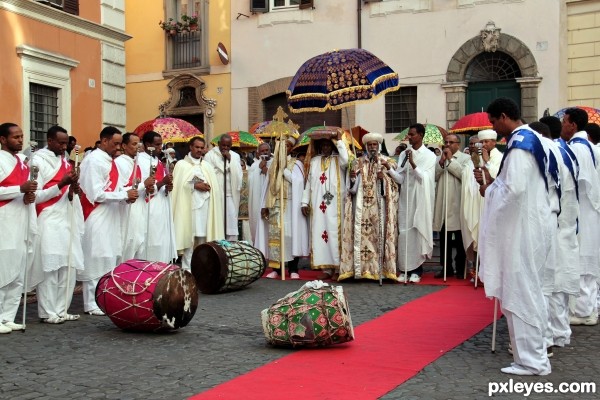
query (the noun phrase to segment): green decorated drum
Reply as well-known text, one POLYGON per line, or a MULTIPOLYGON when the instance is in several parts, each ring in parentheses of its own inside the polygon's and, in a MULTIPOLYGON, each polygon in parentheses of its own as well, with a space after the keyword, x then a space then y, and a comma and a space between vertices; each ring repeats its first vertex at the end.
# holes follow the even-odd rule
POLYGON ((354 333, 347 301, 344 295, 342 286, 331 286, 318 280, 306 284, 297 291, 290 293, 269 308, 262 311, 262 326, 268 342, 273 345, 298 347, 299 346, 313 347, 344 343, 354 340, 354 333))

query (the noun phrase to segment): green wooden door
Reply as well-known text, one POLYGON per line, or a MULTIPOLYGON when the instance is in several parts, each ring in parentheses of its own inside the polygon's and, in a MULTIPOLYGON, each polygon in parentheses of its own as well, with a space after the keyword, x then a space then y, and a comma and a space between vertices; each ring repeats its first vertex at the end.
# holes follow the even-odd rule
POLYGON ((467 88, 466 99, 466 114, 484 111, 486 110, 488 105, 495 99, 501 97, 506 97, 512 99, 520 106, 521 102, 521 90, 519 84, 515 81, 493 81, 491 82, 470 82, 467 88))

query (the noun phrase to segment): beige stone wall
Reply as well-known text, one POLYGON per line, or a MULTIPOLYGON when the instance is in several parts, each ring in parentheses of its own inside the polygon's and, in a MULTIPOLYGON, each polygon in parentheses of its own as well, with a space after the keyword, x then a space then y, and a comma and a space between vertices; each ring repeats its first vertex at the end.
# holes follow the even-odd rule
POLYGON ((600 108, 600 0, 596 1, 573 1, 567 3, 568 55, 568 74, 567 79, 568 105, 582 105, 600 108))

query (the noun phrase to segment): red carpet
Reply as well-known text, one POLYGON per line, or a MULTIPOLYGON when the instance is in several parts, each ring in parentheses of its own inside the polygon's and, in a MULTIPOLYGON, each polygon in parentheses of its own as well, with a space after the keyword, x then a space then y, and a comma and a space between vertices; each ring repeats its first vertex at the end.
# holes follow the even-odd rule
POLYGON ((191 399, 259 399, 263 400, 287 398, 317 399, 375 399, 390 391, 415 375, 427 365, 480 331, 493 321, 493 301, 486 299, 483 291, 465 287, 452 286, 413 301, 362 325, 355 329, 356 338, 354 342, 322 349, 302 350, 265 365, 205 392, 195 396, 191 399))

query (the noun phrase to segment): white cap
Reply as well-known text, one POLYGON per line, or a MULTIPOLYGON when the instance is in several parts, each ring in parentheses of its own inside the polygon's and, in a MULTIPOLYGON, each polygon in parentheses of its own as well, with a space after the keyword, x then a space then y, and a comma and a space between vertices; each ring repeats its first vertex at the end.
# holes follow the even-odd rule
POLYGON ((296 143, 296 139, 294 137, 290 136, 285 140, 289 142, 290 142, 293 147, 296 143))
POLYGON ((488 129, 477 132, 479 133, 478 134, 478 138, 481 140, 497 140, 497 134, 494 130, 488 129))
POLYGON ((371 133, 365 134, 362 138, 362 143, 366 145, 366 144, 370 142, 377 141, 380 145, 383 141, 383 137, 380 133, 376 133, 372 132, 371 133))

